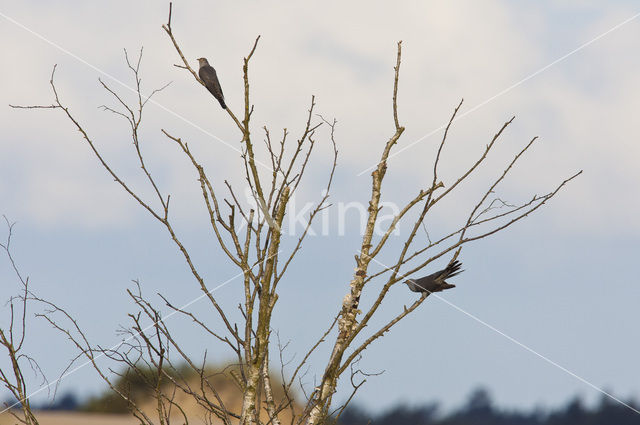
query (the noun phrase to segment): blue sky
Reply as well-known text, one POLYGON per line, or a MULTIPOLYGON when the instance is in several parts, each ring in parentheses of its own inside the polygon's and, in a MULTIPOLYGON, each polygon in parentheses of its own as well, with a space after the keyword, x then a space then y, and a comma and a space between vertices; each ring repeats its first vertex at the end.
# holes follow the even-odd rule
MULTIPOLYGON (((640 240, 638 112, 640 17, 608 32, 640 12, 635 2, 515 2, 497 1, 407 2, 395 7, 383 2, 270 3, 218 4, 188 1, 174 4, 174 29, 189 59, 206 56, 218 71, 229 106, 238 109, 241 98, 241 61, 258 33, 263 37, 252 67, 256 132, 263 125, 300 131, 311 94, 315 94, 320 114, 338 119, 337 137, 340 156, 332 202, 367 201, 370 177, 358 174, 374 163, 392 129, 390 98, 396 41, 403 40, 403 60, 399 99, 400 120, 407 129, 399 148, 418 142, 390 160, 384 199, 399 203, 431 180, 430 163, 444 124, 462 96, 466 100, 461 112, 473 111, 455 123, 443 159, 442 177, 446 183, 470 163, 506 119, 517 116, 487 168, 431 216, 428 227, 441 234, 468 210, 469 200, 514 152, 534 135, 541 138, 511 179, 500 188, 500 195, 515 202, 547 191, 580 168, 585 173, 544 208, 506 232, 466 247, 461 256, 466 270, 444 298, 595 385, 622 397, 640 397, 637 330, 640 287, 634 268, 640 240), (599 39, 533 77, 536 72, 601 35, 599 39)), ((233 144, 239 141, 231 122, 185 73, 172 66, 178 59, 160 26, 166 21, 167 5, 156 2, 93 4, 67 1, 52 5, 28 2, 1 2, 0 36, 7 41, 3 79, 0 83, 0 212, 17 222, 13 251, 36 292, 70 309, 98 344, 112 344, 130 306, 123 291, 137 278, 148 294, 160 292, 184 303, 200 295, 183 262, 163 230, 113 183, 59 111, 17 111, 6 104, 51 103, 48 81, 53 64, 58 64, 56 80, 62 97, 83 122, 119 171, 146 194, 124 123, 97 108, 111 100, 98 86, 99 70, 130 84, 121 49, 135 52, 144 44, 143 87, 148 91, 173 81, 155 100, 196 124, 197 128, 153 105, 148 107, 143 136, 148 159, 165 190, 172 193, 177 225, 209 280, 221 283, 236 275, 207 231, 193 171, 158 131, 163 127, 181 135, 206 162, 213 179, 242 180, 239 155, 206 133, 233 144)), ((555 405, 578 393, 593 401, 601 396, 596 390, 437 299, 431 299, 367 352, 362 364, 368 371, 386 370, 361 390, 359 402, 377 410, 402 400, 414 403, 438 398, 450 407, 461 402, 475 385, 488 385, 498 402, 510 406, 555 405)), ((346 292, 360 238, 355 223, 344 234, 311 237, 283 287, 274 325, 283 341, 291 340, 290 353, 300 355, 322 331, 346 292)), ((63 370, 74 353, 69 344, 37 320, 29 347, 51 379, 63 370)), ((296 199, 301 203, 319 196, 331 150, 321 144, 308 182, 296 199)), ((61 388, 95 392, 102 386, 88 367, 65 379, 61 388)), ((4 258, 0 259, 0 298, 7 299, 17 288, 4 258)), ((398 285, 390 294, 389 316, 416 296, 398 285)), ((185 343, 195 354, 216 346, 185 329, 185 343)), ((240 290, 233 282, 216 292, 222 302, 234 309, 240 290)), ((317 354, 311 374, 320 374, 326 351, 317 354)), ((176 319, 175 325, 182 333, 187 324, 176 319)))

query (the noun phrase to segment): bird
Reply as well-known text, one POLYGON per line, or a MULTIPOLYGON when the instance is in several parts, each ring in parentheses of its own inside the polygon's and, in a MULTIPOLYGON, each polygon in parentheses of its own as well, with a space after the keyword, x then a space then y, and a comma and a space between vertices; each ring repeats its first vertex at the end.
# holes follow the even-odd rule
POLYGON ((461 264, 459 261, 454 261, 448 265, 445 269, 436 272, 427 276, 417 279, 409 279, 403 282, 408 285, 408 286, 411 291, 416 292, 429 293, 438 292, 455 287, 455 285, 446 283, 444 280, 455 276, 465 270, 460 270, 461 264))
POLYGON ((198 58, 199 66, 199 70, 198 74, 200 78, 204 83, 205 86, 208 90, 218 101, 223 109, 226 109, 227 107, 225 103, 224 97, 215 69, 211 66, 209 64, 206 58, 198 58))

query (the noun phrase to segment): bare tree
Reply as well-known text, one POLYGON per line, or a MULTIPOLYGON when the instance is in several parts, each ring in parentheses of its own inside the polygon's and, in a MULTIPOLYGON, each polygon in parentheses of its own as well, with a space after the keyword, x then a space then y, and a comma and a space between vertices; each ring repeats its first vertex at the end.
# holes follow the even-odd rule
MULTIPOLYGON (((173 224, 170 214, 170 195, 163 190, 146 163, 139 132, 144 108, 158 89, 147 96, 142 93, 140 74, 142 51, 134 63, 125 52, 125 58, 136 84, 137 104, 128 104, 118 92, 101 80, 101 85, 120 106, 103 108, 125 119, 130 128, 136 158, 155 198, 150 200, 134 190, 104 157, 90 134, 61 99, 54 83, 55 66, 50 81, 54 97, 51 105, 22 107, 60 110, 80 133, 102 167, 135 201, 163 226, 185 260, 196 284, 221 321, 223 327, 213 327, 190 311, 164 299, 165 305, 175 313, 191 319, 196 327, 226 345, 238 363, 224 372, 243 397, 237 409, 227 403, 206 367, 206 354, 199 361, 189 356, 156 307, 138 290, 128 292, 138 311, 129 315, 133 325, 123 330, 128 336, 124 345, 108 349, 91 344, 76 321, 62 309, 46 301, 51 309, 43 317, 72 340, 111 388, 129 403, 131 411, 143 424, 169 423, 172 411, 180 412, 181 420, 188 424, 189 417, 182 409, 176 394, 188 395, 209 413, 209 421, 218 420, 226 424, 281 424, 285 417, 292 424, 322 424, 338 416, 368 376, 357 368, 357 362, 370 344, 419 307, 431 293, 425 293, 379 329, 369 330, 368 325, 383 304, 392 286, 442 257, 449 256, 453 262, 467 243, 488 237, 514 224, 542 206, 580 172, 568 178, 544 195, 535 195, 527 202, 513 206, 493 197, 494 190, 537 139, 532 138, 502 170, 470 210, 466 220, 440 238, 425 245, 416 241, 417 235, 432 208, 450 194, 482 165, 514 118, 503 124, 478 158, 456 179, 445 183, 439 179, 440 157, 462 102, 453 111, 433 162, 433 178, 429 186, 416 188, 417 194, 406 202, 381 235, 376 235, 387 162, 405 130, 398 115, 398 92, 402 47, 398 42, 391 102, 394 126, 372 175, 365 230, 355 258, 356 270, 346 289, 347 293, 327 328, 298 364, 291 365, 283 359, 284 346, 278 341, 281 375, 276 389, 271 375, 272 315, 277 304, 279 287, 319 212, 326 208, 337 162, 336 121, 317 116, 315 97, 311 97, 302 132, 294 141, 286 129, 276 139, 267 127, 263 127, 268 173, 259 169, 251 119, 254 110, 250 96, 249 65, 258 45, 259 36, 241 65, 244 87, 243 111, 238 119, 229 106, 226 111, 241 136, 239 145, 246 186, 255 198, 255 210, 239 200, 237 188, 225 180, 223 187, 211 179, 201 162, 183 138, 164 128, 160 130, 193 167, 211 230, 220 248, 243 276, 244 296, 239 307, 243 319, 239 324, 231 320, 229 307, 220 304, 173 224), (326 164, 326 190, 310 213, 306 225, 291 248, 287 250, 281 243, 282 227, 289 202, 305 179, 316 144, 317 130, 326 126, 334 160, 326 164), (155 414, 150 414, 126 391, 116 385, 109 373, 96 363, 96 356, 105 356, 127 367, 126 371, 143 376, 157 402, 155 414), (319 383, 309 392, 302 381, 311 356, 330 336, 335 339, 319 383), (390 266, 378 260, 401 222, 408 222, 411 230, 402 237, 402 248, 390 266), (346 374, 350 375, 353 391, 346 404, 331 407, 339 379, 346 374), (183 361, 199 378, 197 387, 189 382, 176 364, 183 361), (365 308, 360 303, 361 294, 368 290, 376 296, 373 304, 365 308), (382 288, 370 284, 374 279, 384 281, 382 288), (241 229, 237 226, 240 221, 247 225, 241 229)), ((172 10, 170 5, 168 21, 163 27, 181 60, 176 66, 187 71, 197 83, 204 85, 186 58, 172 28, 172 10)))
POLYGON ((0 327, 0 346, 5 349, 11 368, 7 370, 0 369, 0 382, 17 401, 12 407, 9 403, 4 403, 7 409, 20 405, 22 416, 14 410, 8 410, 18 422, 27 425, 38 425, 38 421, 32 410, 27 388, 27 380, 24 375, 24 370, 31 369, 46 382, 44 375, 34 358, 24 352, 24 346, 27 334, 27 318, 28 304, 31 299, 29 288, 29 278, 22 275, 11 252, 11 244, 14 224, 10 222, 4 217, 8 230, 7 238, 4 243, 0 243, 0 247, 5 251, 11 267, 21 286, 21 295, 11 297, 8 302, 9 310, 9 319, 7 327, 0 327))

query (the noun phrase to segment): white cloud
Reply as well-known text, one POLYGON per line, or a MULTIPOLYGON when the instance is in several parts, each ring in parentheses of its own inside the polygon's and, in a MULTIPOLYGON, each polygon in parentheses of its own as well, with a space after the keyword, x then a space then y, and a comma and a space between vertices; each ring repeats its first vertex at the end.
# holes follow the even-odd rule
MULTIPOLYGON (((384 2, 329 2, 301 5, 283 1, 271 4, 219 5, 184 2, 174 4, 173 28, 189 59, 207 55, 218 69, 229 103, 237 112, 241 97, 240 65, 257 33, 263 35, 251 72, 256 107, 254 136, 257 142, 262 138, 260 127, 267 122, 275 135, 285 126, 294 134, 301 129, 311 93, 317 95, 318 112, 339 119, 338 130, 342 187, 367 185, 368 175, 358 178, 352 175, 373 164, 392 129, 390 100, 396 40, 402 39, 404 48, 400 94, 401 121, 408 128, 400 146, 404 146, 445 123, 460 97, 467 99, 462 113, 565 53, 545 44, 554 38, 587 41, 628 16, 628 9, 611 6, 604 15, 571 26, 571 34, 563 32, 550 6, 523 11, 501 1, 432 3, 410 2, 399 8, 384 2)), ((610 202, 629 198, 625 183, 639 179, 633 159, 638 149, 629 135, 634 134, 632 111, 637 110, 637 59, 628 53, 637 49, 638 23, 632 23, 461 120, 453 131, 449 149, 450 167, 462 166, 472 159, 504 120, 514 113, 520 116, 510 137, 522 141, 540 133, 543 142, 532 154, 529 173, 521 172, 512 187, 532 189, 558 181, 576 168, 585 168, 588 185, 570 189, 564 196, 572 198, 572 205, 546 212, 568 218, 578 206, 589 210, 581 215, 585 227, 610 225, 610 202)), ((147 91, 173 79, 174 83, 156 101, 230 143, 237 144, 238 134, 207 93, 194 84, 186 73, 172 66, 178 59, 160 25, 166 21, 167 6, 153 3, 131 5, 115 4, 64 8, 42 6, 40 15, 31 15, 29 4, 13 5, 3 12, 123 81, 132 82, 123 63, 121 49, 126 46, 132 54, 144 43, 143 83, 147 91)), ((19 185, 3 185, 2 198, 28 207, 23 212, 52 224, 64 217, 91 225, 119 222, 121 213, 104 213, 106 204, 115 205, 118 189, 96 166, 78 136, 60 113, 9 111, 2 115, 4 134, 0 147, 5 161, 20 160, 19 171, 3 171, 3 180, 21 180, 19 185), (98 185, 110 201, 91 203, 98 185)), ((59 63, 58 80, 63 97, 97 138, 106 155, 116 161, 116 167, 132 177, 137 171, 125 125, 96 109, 110 98, 96 86, 98 73, 6 21, 1 36, 15 40, 7 49, 6 56, 20 67, 10 67, 2 83, 2 103, 41 103, 51 99, 47 82, 52 63, 59 63)), ((228 176, 241 185, 238 154, 150 104, 145 124, 145 146, 158 174, 172 193, 188 202, 198 202, 194 178, 186 162, 159 132, 162 127, 188 139, 192 147, 204 157, 216 181, 228 176)), ((394 174, 418 181, 430 180, 430 167, 425 167, 441 134, 435 134, 390 162, 394 174)), ((638 210, 633 200, 618 209, 620 223, 638 210)), ((565 2, 563 8, 579 7, 565 2)))

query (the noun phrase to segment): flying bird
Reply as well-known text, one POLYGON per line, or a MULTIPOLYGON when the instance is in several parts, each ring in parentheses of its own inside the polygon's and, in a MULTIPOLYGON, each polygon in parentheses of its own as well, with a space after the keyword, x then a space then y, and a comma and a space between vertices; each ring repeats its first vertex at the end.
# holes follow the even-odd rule
POLYGON ((212 66, 210 66, 206 58, 198 58, 199 66, 199 70, 198 74, 200 78, 204 83, 209 92, 217 99, 223 109, 226 109, 227 107, 224 100, 224 96, 215 70, 212 66))
POLYGON ((444 269, 424 277, 417 279, 410 279, 405 281, 411 291, 416 292, 431 293, 438 292, 455 287, 455 285, 446 283, 444 280, 455 276, 465 270, 460 270, 461 264, 459 261, 455 261, 450 264, 444 269))

